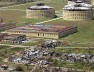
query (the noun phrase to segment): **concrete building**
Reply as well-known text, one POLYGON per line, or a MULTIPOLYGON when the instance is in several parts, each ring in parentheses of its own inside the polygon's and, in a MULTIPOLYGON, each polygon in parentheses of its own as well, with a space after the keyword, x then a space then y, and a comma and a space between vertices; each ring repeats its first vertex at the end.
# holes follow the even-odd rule
POLYGON ((63 18, 64 20, 77 21, 83 21, 92 20, 93 18, 93 14, 92 5, 81 2, 83 1, 79 1, 77 2, 72 4, 66 5, 63 9, 63 18))
POLYGON ((23 34, 27 36, 28 37, 35 37, 48 38, 52 38, 56 39, 69 35, 74 33, 77 32, 77 27, 75 26, 63 26, 59 25, 61 26, 51 25, 28 25, 24 26, 12 29, 8 30, 7 33, 12 34, 23 34))
POLYGON ((28 18, 39 19, 42 18, 40 19, 45 18, 54 18, 55 16, 55 9, 52 7, 46 6, 46 5, 42 3, 38 3, 40 4, 36 4, 35 6, 28 7, 26 10, 26 17, 28 18))

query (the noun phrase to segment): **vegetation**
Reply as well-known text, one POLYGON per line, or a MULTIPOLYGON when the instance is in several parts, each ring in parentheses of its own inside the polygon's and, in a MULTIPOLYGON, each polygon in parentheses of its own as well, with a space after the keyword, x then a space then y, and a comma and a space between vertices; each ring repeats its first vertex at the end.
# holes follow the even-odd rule
POLYGON ((28 46, 34 46, 39 44, 39 42, 35 41, 37 42, 32 42, 24 43, 21 45, 28 46))
POLYGON ((61 54, 68 53, 83 53, 83 54, 87 53, 94 54, 94 48, 88 49, 90 48, 86 49, 82 48, 84 49, 81 48, 73 48, 75 49, 71 48, 58 48, 54 49, 51 49, 51 50, 61 54))
POLYGON ((94 29, 94 20, 88 21, 83 21, 79 22, 73 21, 75 22, 71 21, 66 21, 62 19, 58 19, 60 20, 50 21, 52 22, 48 22, 45 24, 54 24, 67 25, 71 25, 79 27, 78 28, 78 32, 74 34, 70 35, 66 37, 61 38, 60 40, 66 41, 69 45, 78 47, 78 46, 82 47, 80 46, 84 47, 83 46, 89 47, 93 47, 94 45, 94 41, 93 36, 94 38, 94 31, 93 33, 94 29))
MULTIPOLYGON (((50 19, 27 19, 26 16, 26 11, 25 11, 27 7, 29 7, 34 5, 37 3, 25 3, 27 4, 16 6, 14 6, 2 8, 3 9, 5 10, 0 10, 0 19, 4 19, 4 21, 9 22, 9 21, 12 22, 16 23, 18 27, 19 26, 24 25, 29 23, 33 24, 31 23, 36 23, 48 20, 50 19), (15 9, 16 9, 16 10, 15 11, 15 9), (21 10, 22 10, 22 11, 21 12, 21 10)), ((62 1, 60 0, 56 0, 53 2, 49 0, 49 1, 46 2, 46 0, 44 3, 50 6, 55 7, 56 11, 59 10, 61 10, 64 5, 66 4, 66 1, 63 2, 63 0, 62 1), (58 1, 58 2, 57 3, 57 1, 58 1)))
POLYGON ((14 47, 3 46, 3 48, 0 48, 0 62, 4 63, 3 62, 3 59, 10 57, 12 54, 15 54, 20 52, 24 50, 24 48, 16 47, 12 48, 14 47))
MULTIPOLYGON (((88 21, 76 22, 75 20, 74 22, 70 21, 66 21, 62 19, 57 19, 59 20, 55 20, 50 22, 44 23, 47 24, 53 24, 68 25, 73 25, 78 27, 78 32, 74 34, 68 36, 60 39, 60 40, 65 41, 68 43, 66 46, 76 46, 76 47, 80 46, 84 47, 82 46, 86 47, 85 46, 89 48, 92 47, 94 47, 94 20, 88 21)), ((26 10, 26 8, 35 4, 36 3, 26 3, 28 4, 16 6, 4 8, 1 9, 7 9, 5 10, 0 10, 0 19, 4 19, 4 21, 9 22, 13 22, 17 24, 17 26, 19 26, 31 23, 35 23, 47 20, 50 20, 48 19, 28 19, 27 20, 25 11, 19 11, 22 10, 26 10), (16 10, 9 10, 11 9, 18 9, 16 10)), ((78 69, 89 69, 94 70, 94 64, 89 63, 91 64, 89 64, 80 62, 71 63, 67 63, 63 61, 55 60, 53 60, 51 61, 53 66, 66 67, 78 69)), ((3 63, 3 59, 8 57, 14 53, 20 52, 24 50, 24 48, 20 48, 18 47, 12 48, 8 46, 0 46, 0 64, 3 63)), ((68 53, 89 53, 94 54, 94 50, 93 48, 91 49, 77 49, 79 48, 71 49, 72 48, 67 49, 65 48, 59 47, 55 49, 51 49, 54 51, 61 54, 68 53)), ((55 7, 56 11, 62 10, 63 6, 68 3, 66 1, 66 0, 49 0, 45 2, 47 5, 55 7)), ((33 42, 31 43, 32 42, 28 43, 22 44, 28 46, 32 46, 38 44, 38 42, 33 42)), ((24 70, 25 69, 26 71, 27 65, 21 65, 18 67, 18 71, 20 68, 20 70, 24 70)), ((34 66, 29 66, 30 69, 34 68, 32 67, 34 66)))
MULTIPOLYGON (((49 22, 45 23, 48 24, 55 24, 70 25, 74 25, 78 27, 78 32, 76 33, 63 38, 61 38, 61 40, 66 41, 72 46, 87 46, 91 47, 92 46, 93 48, 94 44, 94 40, 93 39, 94 35, 94 31, 93 33, 94 29, 94 20, 89 21, 79 22, 66 21, 62 19, 58 19, 60 20, 56 20, 49 22)), ((7 9, 5 10, 0 10, 0 19, 4 19, 4 21, 9 22, 9 21, 12 22, 16 23, 18 27, 19 26, 24 25, 30 23, 32 24, 48 20, 50 19, 28 19, 27 20, 25 11, 19 11, 22 10, 26 10, 27 7, 37 4, 35 3, 27 3, 23 5, 16 6, 4 8, 1 9, 7 9), (18 9, 16 10, 6 10, 8 9, 18 9)), ((67 1, 65 0, 58 0, 52 1, 54 0, 50 0, 43 2, 47 4, 47 5, 55 7, 56 11, 61 10, 62 10, 63 6, 67 4, 67 1)))

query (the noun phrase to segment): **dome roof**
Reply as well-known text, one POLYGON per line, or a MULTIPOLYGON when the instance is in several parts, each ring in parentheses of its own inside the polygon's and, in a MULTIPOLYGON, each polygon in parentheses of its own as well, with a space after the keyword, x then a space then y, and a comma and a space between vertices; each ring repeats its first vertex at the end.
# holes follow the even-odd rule
POLYGON ((53 7, 48 6, 43 3, 39 3, 34 6, 29 7, 28 9, 35 10, 41 10, 52 9, 53 7))
POLYGON ((92 5, 85 3, 79 2, 75 2, 77 3, 70 4, 65 6, 63 9, 68 10, 90 10, 92 7, 92 5))
POLYGON ((78 2, 87 2, 87 0, 69 0, 67 1, 78 2))

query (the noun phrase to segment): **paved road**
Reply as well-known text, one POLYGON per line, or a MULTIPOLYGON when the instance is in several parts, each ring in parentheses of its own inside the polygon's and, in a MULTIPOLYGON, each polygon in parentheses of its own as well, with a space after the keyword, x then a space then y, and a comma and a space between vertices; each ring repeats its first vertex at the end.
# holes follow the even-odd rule
POLYGON ((4 44, 0 44, 2 46, 6 46, 17 47, 28 47, 28 48, 33 46, 26 46, 20 45, 16 45, 4 44))
POLYGON ((13 11, 24 11, 25 12, 27 10, 15 9, 1 9, 0 7, 0 10, 4 11, 8 10, 13 11))
POLYGON ((39 22, 35 24, 41 24, 49 22, 56 20, 63 18, 64 17, 58 17, 60 18, 56 18, 45 21, 39 22))
POLYGON ((72 48, 78 48, 85 49, 94 48, 94 47, 73 47, 69 46, 71 47, 55 47, 58 48, 65 48, 69 49, 72 48))
MULTIPOLYGON (((24 47, 33 48, 33 46, 26 46, 20 45, 16 45, 4 44, 0 44, 0 45, 5 46, 18 47, 24 47)), ((82 48, 83 49, 94 48, 94 47, 55 47, 58 48, 82 48)))

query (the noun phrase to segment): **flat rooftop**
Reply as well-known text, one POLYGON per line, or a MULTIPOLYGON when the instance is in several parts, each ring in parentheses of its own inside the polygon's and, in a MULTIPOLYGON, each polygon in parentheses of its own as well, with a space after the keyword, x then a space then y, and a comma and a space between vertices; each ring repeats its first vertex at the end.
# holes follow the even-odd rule
POLYGON ((12 29, 8 30, 9 31, 13 32, 11 31, 16 32, 30 32, 28 33, 33 32, 43 32, 48 33, 50 32, 53 33, 51 32, 55 33, 62 32, 70 29, 75 27, 77 26, 69 26, 55 25, 51 25, 45 24, 47 25, 39 24, 40 25, 33 24, 30 24, 23 26, 12 29))

